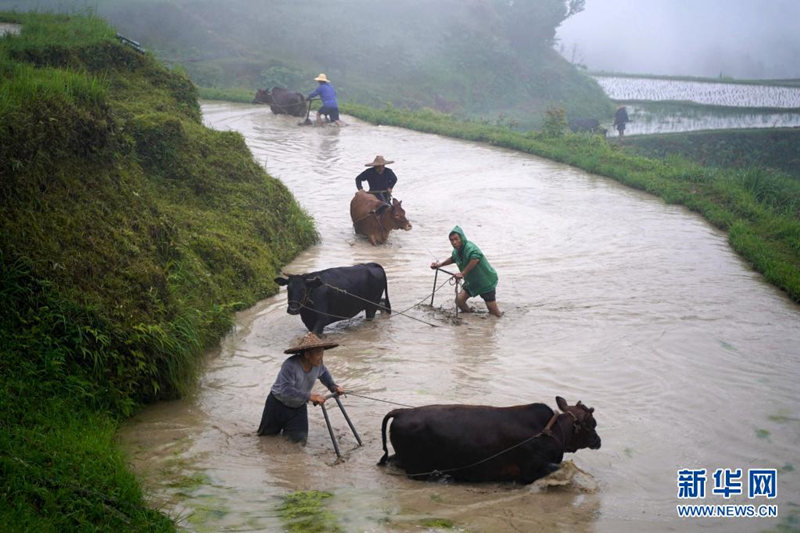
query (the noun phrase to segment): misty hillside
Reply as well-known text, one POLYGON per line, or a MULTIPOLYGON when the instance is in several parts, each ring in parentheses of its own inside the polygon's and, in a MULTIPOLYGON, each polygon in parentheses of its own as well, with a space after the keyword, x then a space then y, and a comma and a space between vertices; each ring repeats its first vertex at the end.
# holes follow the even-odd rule
MULTIPOLYGON (((569 117, 609 117, 614 108, 594 80, 569 65, 553 48, 556 29, 571 11, 580 11, 584 0, 532 0, 511 2, 504 0, 399 0, 388 2, 369 0, 306 1, 286 0, 96 0, 97 13, 115 25, 123 34, 139 42, 169 64, 181 66, 195 83, 203 87, 255 89, 261 87, 283 86, 306 94, 314 88, 313 76, 324 71, 332 81, 342 101, 383 107, 387 103, 406 108, 428 107, 457 115, 504 121, 528 127, 538 124, 546 107, 563 107, 569 117)), ((38 8, 67 9, 65 0, 38 0, 38 8)), ((28 2, 0 0, 0 7, 24 9, 28 2)), ((72 5, 87 5, 77 0, 72 5)))

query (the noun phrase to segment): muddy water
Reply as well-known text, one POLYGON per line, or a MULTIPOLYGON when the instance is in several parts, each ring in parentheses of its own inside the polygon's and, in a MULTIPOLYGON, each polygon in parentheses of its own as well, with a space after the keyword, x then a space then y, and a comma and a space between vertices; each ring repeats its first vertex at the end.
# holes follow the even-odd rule
POLYGON ((334 494, 325 502, 343 531, 416 531, 434 519, 450 520, 458 530, 471 531, 753 531, 796 520, 800 494, 799 450, 800 310, 748 268, 729 248, 724 236, 687 211, 581 171, 527 155, 390 127, 375 127, 345 116, 345 129, 297 127, 298 118, 274 117, 265 107, 207 102, 202 109, 209 127, 242 132, 257 161, 285 183, 315 220, 322 239, 283 270, 296 273, 369 261, 379 261, 387 270, 393 315, 366 322, 362 316, 325 329, 328 338, 343 345, 326 353, 325 362, 339 383, 357 394, 342 400, 365 444, 359 448, 335 404, 328 410, 345 459, 337 462, 320 408, 309 408, 310 434, 307 448, 255 435, 265 397, 285 356, 281 351, 306 332, 298 317, 286 315, 284 291, 239 315, 234 330, 211 355, 195 397, 155 406, 129 421, 119 437, 157 506, 175 515, 188 530, 277 531, 283 527, 276 509, 281 497, 296 490, 325 490, 334 494), (381 455, 381 418, 397 403, 415 406, 451 402, 508 405, 538 401, 555 406, 555 395, 594 406, 603 448, 568 454, 571 473, 558 481, 528 485, 422 483, 374 465, 381 455), (712 496, 710 480, 706 498, 687 503, 777 503, 778 519, 679 519, 677 512, 677 473, 682 468, 707 468, 709 481, 716 468, 778 468, 777 499, 712 496), (434 278, 428 264, 449 254, 448 231, 459 223, 499 271, 498 302, 506 316, 498 320, 487 315, 482 300, 470 300, 477 312, 453 321, 453 286, 444 284, 429 305, 434 278), (395 190, 414 226, 410 232, 392 232, 388 245, 375 247, 352 233, 348 212, 356 174, 378 153, 391 159, 399 180, 395 190))

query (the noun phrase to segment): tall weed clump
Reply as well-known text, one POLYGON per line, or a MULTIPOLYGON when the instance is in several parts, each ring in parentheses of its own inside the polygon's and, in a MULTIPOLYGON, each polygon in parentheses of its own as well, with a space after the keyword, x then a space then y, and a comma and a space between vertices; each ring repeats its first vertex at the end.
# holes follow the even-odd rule
POLYGON ((113 39, 115 32, 105 21, 96 16, 73 17, 62 14, 36 13, 19 13, 14 16, 22 26, 19 36, 6 36, 3 45, 4 53, 13 60, 32 64, 36 66, 77 66, 80 62, 78 55, 80 50, 113 39))
POLYGON ((194 86, 182 73, 165 70, 152 57, 116 42, 113 31, 96 18, 24 15, 22 34, 0 38, 0 291, 0 424, 0 478, 0 523, 20 524, 20 530, 171 529, 169 521, 145 509, 131 480, 109 437, 118 418, 132 414, 141 403, 175 397, 190 390, 205 353, 230 327, 233 313, 278 290, 272 280, 280 267, 318 238, 312 222, 284 186, 255 163, 240 134, 203 128, 194 86))
POLYGON ((0 191, 6 195, 14 194, 18 184, 13 178, 22 172, 42 175, 47 168, 57 165, 64 154, 78 154, 87 158, 105 147, 110 140, 111 119, 107 102, 108 82, 103 76, 91 76, 85 72, 47 68, 35 68, 29 64, 0 59, 0 69, 3 73, 3 82, 0 86, 0 127, 3 131, 4 142, 0 146, 0 169, 6 177, 0 185, 0 191))

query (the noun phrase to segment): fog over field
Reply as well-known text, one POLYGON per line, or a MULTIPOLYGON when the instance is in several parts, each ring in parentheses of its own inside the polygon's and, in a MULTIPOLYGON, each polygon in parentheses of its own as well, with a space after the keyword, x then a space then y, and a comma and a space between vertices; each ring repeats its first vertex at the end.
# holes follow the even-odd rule
POLYGON ((798 23, 800 19, 800 1, 790 0, 586 0, 584 11, 566 20, 558 30, 557 37, 561 40, 556 46, 568 60, 585 65, 590 69, 620 72, 715 77, 722 75, 737 78, 800 78, 800 33, 798 23))

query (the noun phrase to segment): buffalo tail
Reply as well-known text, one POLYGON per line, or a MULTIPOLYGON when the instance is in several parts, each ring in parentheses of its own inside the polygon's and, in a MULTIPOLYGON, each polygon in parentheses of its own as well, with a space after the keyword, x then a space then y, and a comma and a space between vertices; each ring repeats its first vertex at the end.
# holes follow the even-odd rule
POLYGON ((386 414, 382 422, 381 430, 382 434, 382 443, 384 454, 381 458, 377 464, 380 466, 385 466, 389 459, 387 446, 386 433, 388 422, 398 414, 403 409, 395 409, 386 414))

